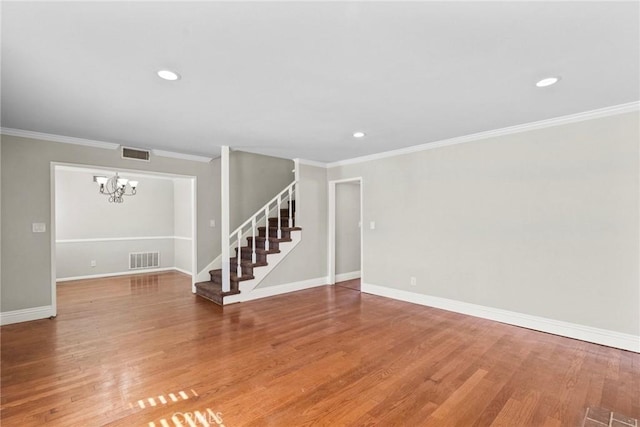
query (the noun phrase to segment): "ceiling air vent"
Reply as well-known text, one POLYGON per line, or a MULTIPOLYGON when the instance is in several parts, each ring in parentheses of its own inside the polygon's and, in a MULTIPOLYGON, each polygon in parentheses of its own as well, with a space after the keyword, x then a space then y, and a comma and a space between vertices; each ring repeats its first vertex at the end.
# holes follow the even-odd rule
POLYGON ((122 159, 131 159, 145 161, 150 161, 150 151, 146 150, 134 149, 132 148, 122 147, 122 159))

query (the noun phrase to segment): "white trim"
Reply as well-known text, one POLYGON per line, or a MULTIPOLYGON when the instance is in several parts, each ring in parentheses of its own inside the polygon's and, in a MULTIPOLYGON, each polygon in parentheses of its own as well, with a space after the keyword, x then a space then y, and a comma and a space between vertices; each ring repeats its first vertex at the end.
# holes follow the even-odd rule
POLYGON ((300 159, 294 159, 294 180, 296 183, 294 191, 295 191, 296 209, 295 213, 297 221, 299 225, 304 223, 304 210, 301 214, 301 207, 302 205, 300 201, 301 194, 300 190, 300 159))
POLYGON ((91 279, 104 278, 120 276, 133 275, 171 271, 177 270, 186 274, 191 275, 191 273, 174 267, 164 267, 162 268, 145 269, 135 270, 129 270, 125 272, 105 273, 101 274, 78 276, 62 278, 59 278, 55 281, 58 283, 78 280, 91 279))
POLYGON ((152 149, 151 151, 153 155, 161 157, 172 158, 200 162, 204 163, 208 163, 212 161, 211 157, 202 156, 175 152, 162 150, 152 149))
POLYGON ((640 353, 640 336, 628 334, 552 319, 490 307, 396 289, 365 283, 361 283, 361 292, 450 311, 544 332, 640 353))
POLYGON ((56 203, 56 188, 55 184, 56 170, 56 164, 53 162, 50 163, 50 222, 49 226, 50 230, 50 239, 49 243, 50 247, 50 276, 49 278, 51 289, 50 297, 53 316, 57 315, 57 290, 56 286, 57 268, 56 236, 56 217, 55 213, 56 203))
POLYGON ((327 163, 297 158, 293 160, 298 164, 302 164, 303 165, 317 167, 326 169, 329 165, 327 163))
POLYGON ((177 236, 140 236, 138 237, 125 237, 103 238, 95 238, 73 239, 60 239, 55 241, 55 243, 81 243, 100 242, 123 241, 151 240, 167 240, 171 239, 192 241, 192 238, 177 236))
POLYGON ((0 132, 5 135, 49 141, 63 143, 86 146, 90 147, 115 150, 119 148, 120 144, 108 142, 87 139, 67 136, 57 135, 45 133, 1 127, 0 132))
POLYGON ((35 307, 5 312, 0 313, 0 325, 7 325, 15 323, 25 322, 34 320, 45 319, 56 315, 53 306, 41 306, 39 307, 35 307))
POLYGON ((278 295, 327 285, 328 281, 326 276, 317 278, 294 282, 286 284, 255 289, 241 301, 244 302, 278 295))
POLYGON ((191 275, 192 277, 192 292, 195 293, 195 284, 197 281, 196 277, 198 270, 197 268, 198 264, 197 239, 198 233, 197 200, 197 178, 195 177, 191 179, 191 198, 192 220, 192 226, 191 233, 193 237, 191 245, 191 259, 192 263, 191 267, 192 271, 191 275))
POLYGON ((330 168, 360 163, 408 154, 442 147, 483 140, 489 138, 497 137, 572 123, 636 111, 640 110, 640 101, 637 101, 580 113, 569 115, 513 126, 482 132, 452 138, 384 152, 377 153, 360 157, 328 163, 325 167, 330 168))
MULTIPOLYGON (((229 190, 230 186, 229 181, 230 152, 228 146, 221 146, 221 165, 220 169, 221 177, 220 181, 221 189, 220 193, 221 211, 220 229, 221 247, 222 291, 227 293, 230 289, 230 250, 229 246, 230 230, 230 201, 229 190)), ((242 256, 240 251, 239 255, 240 261, 242 256)))
POLYGON ((359 269, 358 271, 354 271, 345 273, 337 274, 335 276, 335 282, 339 282, 356 279, 361 277, 361 272, 359 269))
POLYGON ((184 269, 183 269, 177 267, 173 267, 173 271, 174 270, 181 273, 185 274, 189 276, 192 276, 192 274, 191 272, 184 269))

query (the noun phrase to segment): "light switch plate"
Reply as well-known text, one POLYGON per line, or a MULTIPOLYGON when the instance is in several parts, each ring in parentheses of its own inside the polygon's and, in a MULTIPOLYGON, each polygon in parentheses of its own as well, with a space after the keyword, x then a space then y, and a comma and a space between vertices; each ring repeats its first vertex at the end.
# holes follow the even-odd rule
POLYGON ((376 225, 375 222, 376 221, 371 221, 370 224, 370 229, 373 230, 374 230, 376 225))
POLYGON ((46 224, 44 223, 32 223, 32 232, 37 233, 42 233, 46 232, 46 224))

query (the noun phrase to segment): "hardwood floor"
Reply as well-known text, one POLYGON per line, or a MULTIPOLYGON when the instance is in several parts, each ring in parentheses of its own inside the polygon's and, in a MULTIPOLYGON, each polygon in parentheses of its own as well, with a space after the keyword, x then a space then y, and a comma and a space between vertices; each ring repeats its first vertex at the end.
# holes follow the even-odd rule
POLYGON ((221 308, 190 293, 190 278, 177 273, 82 281, 58 286, 59 316, 54 320, 43 320, 2 327, 1 426, 57 425, 62 426, 207 426, 403 425, 415 426, 580 426, 587 407, 600 407, 636 418, 640 416, 640 355, 444 311, 360 293, 344 287, 323 287, 221 308), (191 424, 185 419, 191 413, 191 424))
POLYGON ((336 282, 335 285, 354 290, 359 291, 361 290, 361 282, 360 278, 355 278, 357 279, 353 279, 340 282, 336 282))

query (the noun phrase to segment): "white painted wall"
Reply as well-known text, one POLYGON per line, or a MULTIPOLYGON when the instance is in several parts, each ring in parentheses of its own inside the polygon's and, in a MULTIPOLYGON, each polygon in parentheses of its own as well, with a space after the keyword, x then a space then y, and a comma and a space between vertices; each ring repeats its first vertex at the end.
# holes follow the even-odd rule
MULTIPOLYGON (((95 238, 101 238, 163 236, 172 236, 174 228, 174 197, 173 180, 148 176, 139 178, 138 195, 125 198, 124 204, 109 203, 106 196, 99 194, 97 183, 93 182, 93 176, 100 173, 80 170, 61 170, 56 169, 56 240, 95 238)), ((120 176, 127 177, 132 175, 120 172, 120 176)), ((100 174, 111 176, 115 171, 109 172, 100 174)))
POLYGON ((367 283, 388 289, 388 294, 408 292, 474 304, 636 336, 640 335, 639 237, 639 114, 635 112, 498 137, 328 169, 329 180, 363 176, 364 186, 364 223, 377 222, 375 231, 364 227, 364 276, 367 283), (417 277, 417 286, 410 286, 410 276, 417 277))
POLYGON ((87 171, 81 168, 56 168, 55 177, 56 205, 56 267, 57 279, 65 279, 90 276, 132 272, 129 268, 129 252, 160 252, 160 268, 178 268, 187 272, 191 271, 192 200, 190 180, 120 172, 121 176, 139 180, 137 196, 127 197, 122 204, 109 203, 107 197, 98 193, 98 184, 92 181, 94 175, 112 176, 115 171, 87 171), (176 236, 188 239, 175 239, 176 236), (92 260, 97 265, 91 266, 92 260))
POLYGON ((336 223, 335 250, 336 264, 335 271, 339 281, 341 275, 351 278, 360 277, 360 258, 361 254, 360 241, 360 184, 357 182, 336 183, 336 197, 335 215, 336 223))

